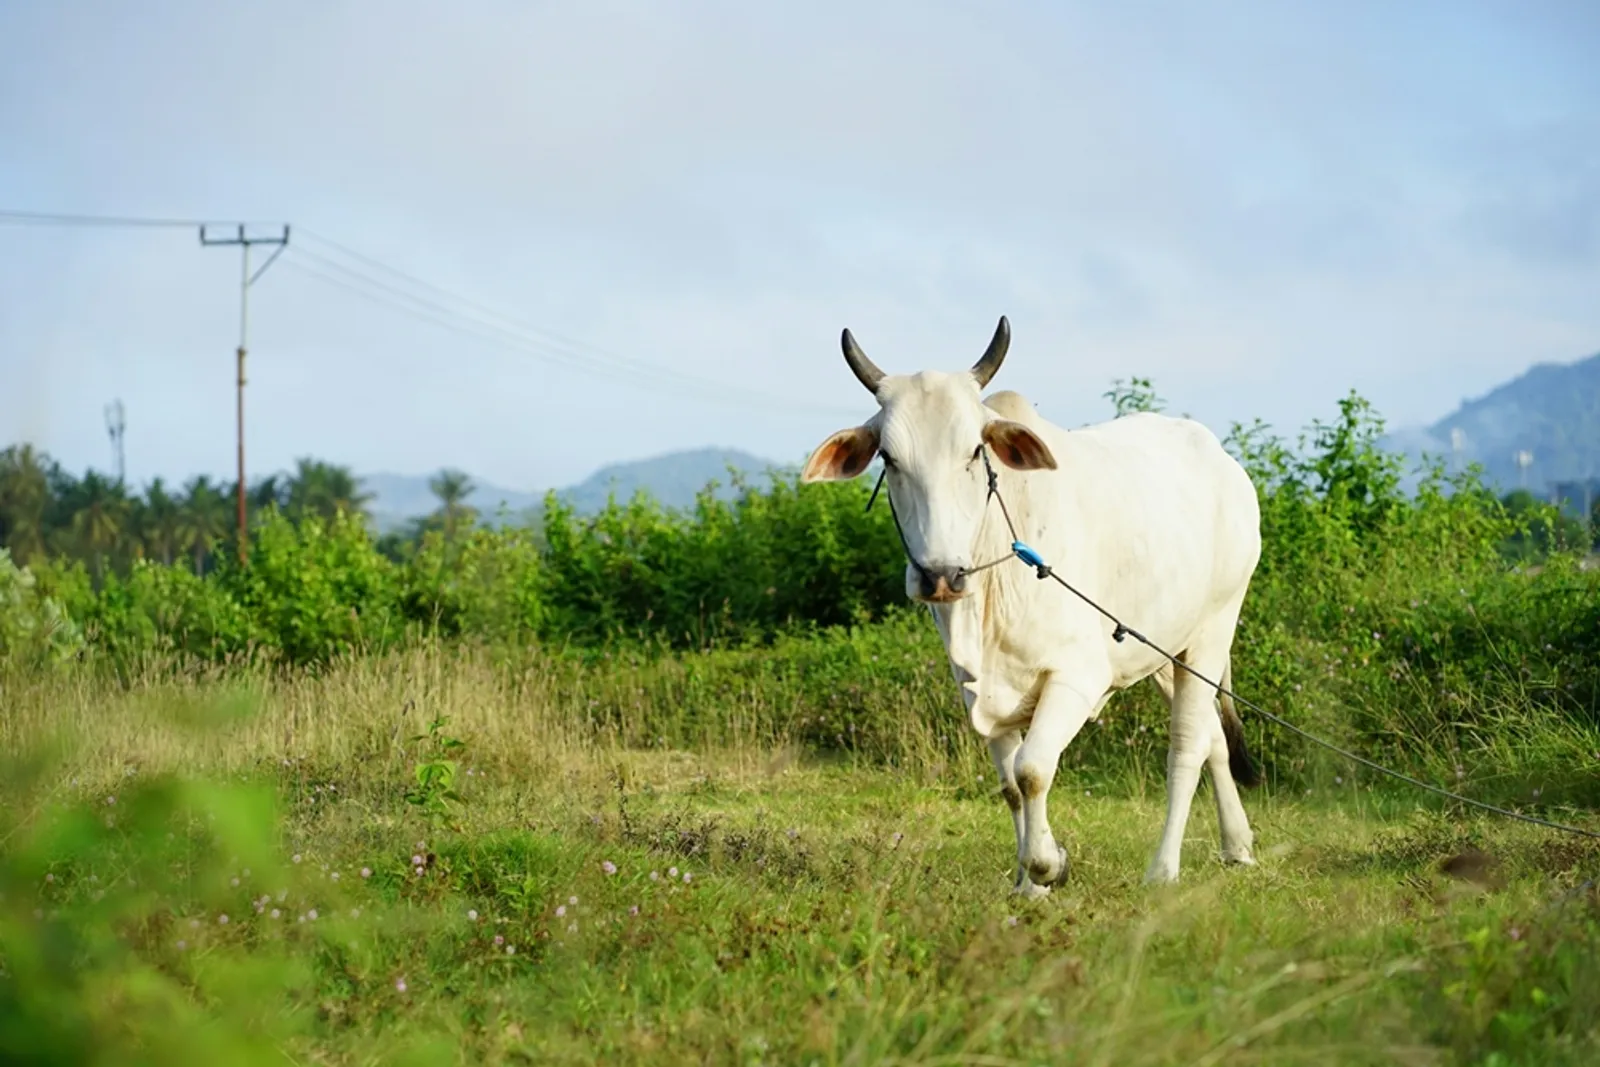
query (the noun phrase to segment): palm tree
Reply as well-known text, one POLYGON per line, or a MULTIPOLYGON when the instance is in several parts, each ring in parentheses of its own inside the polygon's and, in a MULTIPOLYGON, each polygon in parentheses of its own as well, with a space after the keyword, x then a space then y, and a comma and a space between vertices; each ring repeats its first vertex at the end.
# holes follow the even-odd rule
POLYGON ((259 512, 274 508, 282 511, 287 507, 289 486, 280 474, 272 474, 260 479, 247 490, 247 502, 252 511, 259 512))
POLYGON ((338 513, 343 512, 353 517, 366 518, 372 494, 363 490, 358 480, 347 467, 327 463, 307 457, 296 459, 296 469, 290 477, 287 495, 287 512, 296 522, 313 515, 330 523, 338 513))
POLYGON ((147 486, 140 514, 140 531, 145 547, 164 564, 171 565, 182 538, 183 516, 180 502, 168 492, 163 479, 158 476, 147 486))
POLYGON ((40 455, 31 444, 23 444, 0 451, 0 543, 7 547, 18 564, 25 565, 32 559, 42 557, 46 550, 49 507, 52 501, 48 459, 40 455))
POLYGON ((90 557, 93 576, 97 586, 104 581, 104 556, 118 548, 126 529, 130 503, 121 484, 89 469, 79 484, 79 497, 71 522, 71 529, 81 547, 90 557))
POLYGON ((185 485, 180 519, 178 523, 178 544, 192 555, 196 575, 203 574, 206 561, 230 529, 229 501, 215 484, 205 475, 198 475, 185 485))
POLYGON ((430 479, 429 486, 441 505, 434 514, 447 542, 453 541, 460 528, 471 525, 476 519, 476 510, 465 504, 465 500, 477 489, 468 475, 461 471, 453 469, 444 469, 430 479))

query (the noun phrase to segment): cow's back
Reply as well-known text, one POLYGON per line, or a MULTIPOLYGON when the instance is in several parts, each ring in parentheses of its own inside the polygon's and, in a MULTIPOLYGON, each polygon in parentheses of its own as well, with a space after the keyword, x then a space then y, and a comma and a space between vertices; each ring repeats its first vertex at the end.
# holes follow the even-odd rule
MULTIPOLYGON (((1238 607, 1260 555, 1259 510, 1254 484, 1209 429, 1195 421, 1142 412, 1070 431, 1046 421, 1022 398, 1013 393, 990 398, 989 407, 1041 434, 1058 461, 1056 471, 1004 472, 1002 485, 1022 540, 1037 549, 1061 576, 1163 648, 1180 651, 1208 619, 1238 607)), ((1026 584, 1007 595, 1025 617, 1013 620, 1042 635, 1089 631, 1109 636, 1110 624, 1054 582, 1039 582, 1025 572, 1004 579, 1026 584)), ((1131 641, 1111 647, 1120 683, 1126 684, 1159 666, 1161 658, 1131 641)), ((1042 645, 1032 654, 1048 655, 1042 645)))

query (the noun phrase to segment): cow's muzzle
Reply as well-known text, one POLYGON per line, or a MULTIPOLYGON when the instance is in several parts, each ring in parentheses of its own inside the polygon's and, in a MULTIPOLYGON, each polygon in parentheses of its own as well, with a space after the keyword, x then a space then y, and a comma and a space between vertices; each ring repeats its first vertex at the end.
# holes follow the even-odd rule
POLYGON ((937 603, 947 603, 961 599, 968 594, 968 577, 964 568, 952 566, 926 566, 917 568, 917 599, 924 602, 937 603))

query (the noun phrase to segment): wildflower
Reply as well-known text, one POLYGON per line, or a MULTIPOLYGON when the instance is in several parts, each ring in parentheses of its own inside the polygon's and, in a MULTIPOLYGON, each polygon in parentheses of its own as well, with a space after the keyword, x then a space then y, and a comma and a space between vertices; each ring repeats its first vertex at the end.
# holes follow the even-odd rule
POLYGON ((474 909, 468 909, 467 916, 470 921, 476 922, 478 918, 478 912, 474 909))
POLYGON ((353 918, 360 918, 360 908, 353 908, 351 914, 353 918))
POLYGON ((295 864, 301 864, 303 856, 299 853, 295 853, 292 857, 292 862, 295 864))
POLYGON ((416 866, 414 869, 414 875, 420 877, 424 872, 424 868, 420 866, 416 866))
POLYGON ((360 873, 362 878, 366 879, 371 877, 372 872, 369 867, 363 867, 360 873))
POLYGON ((411 859, 412 866, 421 866, 424 861, 422 855, 416 853, 411 859))
POLYGON ((330 878, 334 881, 338 881, 340 878, 340 872, 335 871, 330 874, 330 878))
POLYGON ((496 934, 493 940, 494 945, 499 946, 504 944, 504 939, 503 935, 496 934))
POLYGON ((506 955, 514 955, 516 951, 515 946, 508 945, 506 948, 506 955))
POLYGON ((678 875, 678 869, 674 866, 669 868, 668 874, 669 878, 673 878, 675 879, 678 875))
POLYGON ((231 879, 231 885, 234 887, 238 887, 240 884, 240 880, 237 876, 231 879))
POLYGON ((1005 921, 1005 925, 1008 927, 1015 927, 1018 923, 1018 918, 1015 916, 1008 916, 1005 921))
POLYGON ((229 917, 225 914, 221 914, 218 921, 220 925, 227 925, 229 922, 229 917))
MULTIPOLYGON (((649 876, 652 881, 659 881, 659 872, 655 870, 652 870, 649 876)), ((1596 758, 1600 758, 1600 753, 1596 753, 1596 758)))
POLYGON ((639 913, 639 906, 636 904, 631 906, 630 905, 629 914, 636 917, 639 913))
POLYGON ((686 870, 683 874, 682 879, 685 884, 688 884, 691 880, 692 875, 688 872, 686 870))
POLYGON ((573 922, 568 925, 567 929, 569 933, 576 933, 578 929, 578 924, 575 922, 573 922))
POLYGON ((1522 932, 1519 927, 1514 926, 1507 932, 1510 939, 1514 941, 1520 941, 1522 937, 1522 932))
POLYGON ((313 908, 308 912, 308 916, 313 922, 318 918, 318 914, 317 910, 313 908))
POLYGON ((617 872, 617 868, 615 864, 609 860, 607 860, 602 863, 602 870, 607 875, 615 875, 617 872))
POLYGON ((561 905, 556 908, 555 914, 557 918, 565 917, 566 912, 566 905, 561 905))
POLYGON ((574 906, 578 905, 578 897, 574 895, 568 898, 568 904, 574 906))
POLYGON ((115 805, 116 801, 116 797, 113 795, 107 796, 106 801, 105 801, 107 805, 115 805))
POLYGON ((199 919, 190 919, 190 927, 193 929, 198 929, 200 925, 199 919))
POLYGON ((407 991, 407 984, 405 978, 401 977, 395 981, 395 987, 397 991, 403 993, 407 991))
POLYGON ((48 873, 45 878, 46 883, 53 883, 55 879, 53 873, 48 873))
POLYGON ((275 908, 270 912, 270 918, 277 919, 281 917, 281 913, 279 909, 275 908))

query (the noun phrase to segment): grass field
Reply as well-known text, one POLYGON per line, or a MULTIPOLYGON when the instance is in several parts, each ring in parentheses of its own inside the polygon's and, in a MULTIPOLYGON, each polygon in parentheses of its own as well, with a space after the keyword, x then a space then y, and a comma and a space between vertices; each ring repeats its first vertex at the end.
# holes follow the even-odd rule
POLYGON ((1149 890, 1138 881, 1159 831, 1164 793, 1158 752, 1116 776, 1062 773, 1052 796, 1052 822, 1075 863, 1070 883, 1039 903, 1011 898, 1011 824, 975 738, 953 759, 907 738, 899 765, 819 757, 730 713, 714 744, 627 749, 586 719, 586 684, 553 668, 507 666, 482 653, 438 646, 291 675, 225 671, 113 683, 75 672, 7 682, 0 748, 31 754, 5 771, 0 884, 6 978, 0 986, 0 1058, 29 1063, 431 1064, 436 1063, 1046 1064, 1583 1064, 1600 1054, 1600 899, 1582 883, 1600 871, 1600 843, 1441 809, 1431 801, 1340 775, 1309 795, 1265 788, 1246 794, 1262 865, 1249 871, 1221 867, 1208 788, 1196 802, 1179 886, 1149 890), (455 780, 426 782, 434 758, 459 760, 455 780))

